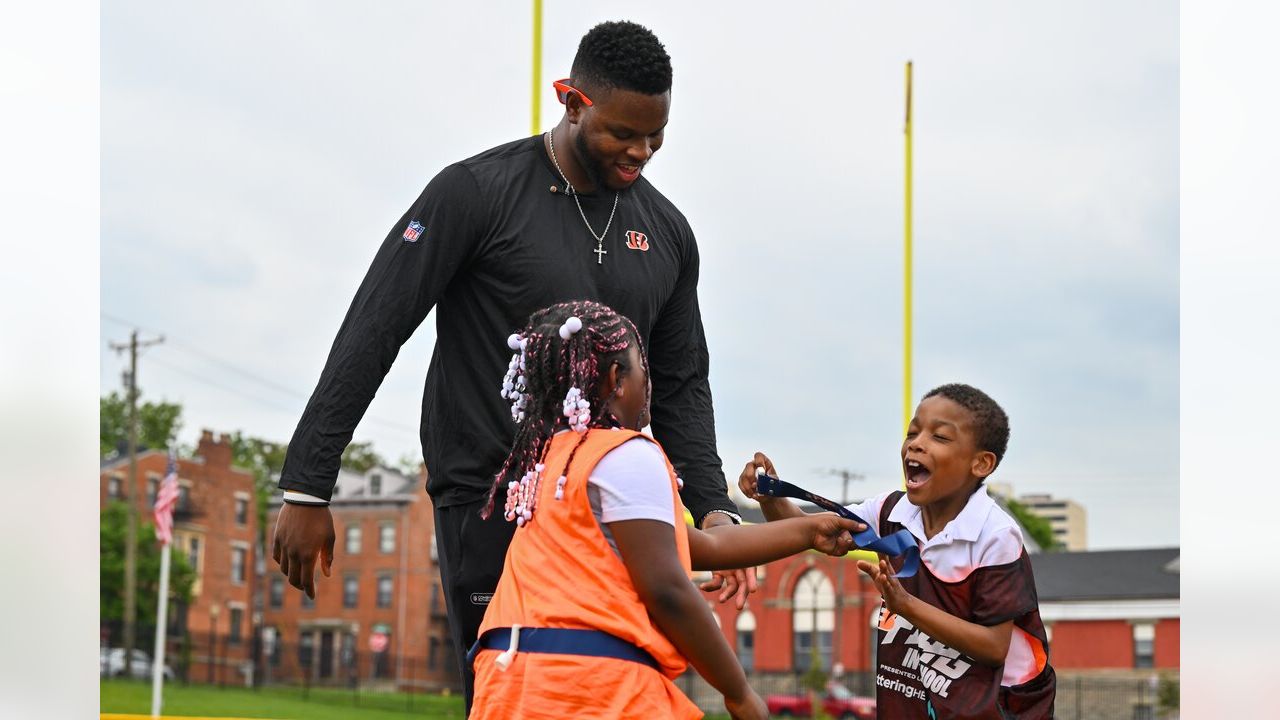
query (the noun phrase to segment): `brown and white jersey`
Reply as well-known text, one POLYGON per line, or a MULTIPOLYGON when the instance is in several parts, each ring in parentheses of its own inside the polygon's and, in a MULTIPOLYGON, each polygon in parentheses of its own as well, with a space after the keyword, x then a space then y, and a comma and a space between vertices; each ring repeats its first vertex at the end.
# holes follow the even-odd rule
MULTIPOLYGON (((1002 667, 990 667, 931 638, 903 618, 880 608, 877 648, 877 707, 881 717, 950 720, 1039 720, 1052 717, 1057 681, 1048 660, 1048 644, 1039 611, 1031 565, 1018 524, 979 487, 960 514, 931 539, 926 537, 920 508, 910 504, 902 491, 884 493, 850 509, 865 519, 878 518, 881 537, 906 527, 916 539, 921 551, 921 564, 916 576, 899 579, 905 591, 968 622, 989 626, 1012 620, 1014 624, 1009 650, 1002 667)), ((893 558, 895 570, 901 568, 901 558, 893 558)))

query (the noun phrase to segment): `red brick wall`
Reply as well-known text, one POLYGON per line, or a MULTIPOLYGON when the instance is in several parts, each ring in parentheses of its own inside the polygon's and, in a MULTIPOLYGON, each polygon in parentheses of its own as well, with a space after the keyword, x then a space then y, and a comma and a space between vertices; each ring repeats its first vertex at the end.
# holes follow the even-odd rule
POLYGON ((1180 667, 1180 619, 1165 619, 1157 621, 1155 629, 1154 654, 1154 664, 1156 668, 1171 668, 1175 669, 1180 667))
POLYGON ((1131 623, 1126 620, 1107 620, 1103 621, 1060 621, 1053 624, 1051 643, 1051 663, 1059 669, 1132 668, 1134 663, 1133 630, 1131 623))

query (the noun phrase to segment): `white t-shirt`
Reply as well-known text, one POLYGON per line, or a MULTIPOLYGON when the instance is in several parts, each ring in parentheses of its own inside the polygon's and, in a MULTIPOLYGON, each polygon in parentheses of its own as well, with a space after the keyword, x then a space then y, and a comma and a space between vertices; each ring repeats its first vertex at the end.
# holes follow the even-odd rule
POLYGON ((637 437, 624 443, 603 456, 588 479, 588 498, 594 515, 605 537, 615 554, 620 554, 607 523, 640 519, 658 520, 674 527, 674 504, 670 480, 665 459, 661 451, 652 441, 637 437))

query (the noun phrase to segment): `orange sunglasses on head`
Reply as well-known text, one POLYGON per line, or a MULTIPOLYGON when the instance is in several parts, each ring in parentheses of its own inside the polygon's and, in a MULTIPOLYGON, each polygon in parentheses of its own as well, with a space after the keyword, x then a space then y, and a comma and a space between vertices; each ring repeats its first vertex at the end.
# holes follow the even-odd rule
POLYGON ((572 92, 577 94, 586 106, 593 106, 592 100, 580 90, 568 84, 571 78, 566 78, 561 80, 553 81, 553 86, 556 91, 558 99, 562 104, 567 104, 568 94, 572 92))

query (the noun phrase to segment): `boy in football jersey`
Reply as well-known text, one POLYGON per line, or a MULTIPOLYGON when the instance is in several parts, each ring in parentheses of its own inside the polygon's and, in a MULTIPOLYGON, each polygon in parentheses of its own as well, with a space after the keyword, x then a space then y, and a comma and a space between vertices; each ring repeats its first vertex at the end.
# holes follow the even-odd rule
MULTIPOLYGON (((885 492, 849 509, 875 526, 882 537, 906 527, 920 547, 921 568, 913 577, 894 578, 902 559, 881 557, 878 563, 858 561, 859 569, 871 577, 882 597, 878 626, 877 671, 877 708, 881 717, 950 720, 1038 720, 1052 717, 1057 678, 1048 662, 1048 642, 1040 616, 1031 565, 1018 524, 988 496, 984 484, 1003 458, 1010 433, 1005 411, 984 392, 964 384, 946 384, 928 392, 918 406, 901 448, 906 491, 885 492)), ((774 520, 804 514, 792 501, 756 494, 756 468, 777 477, 769 458, 758 452, 740 476, 740 489, 758 501, 767 519, 774 520)))

